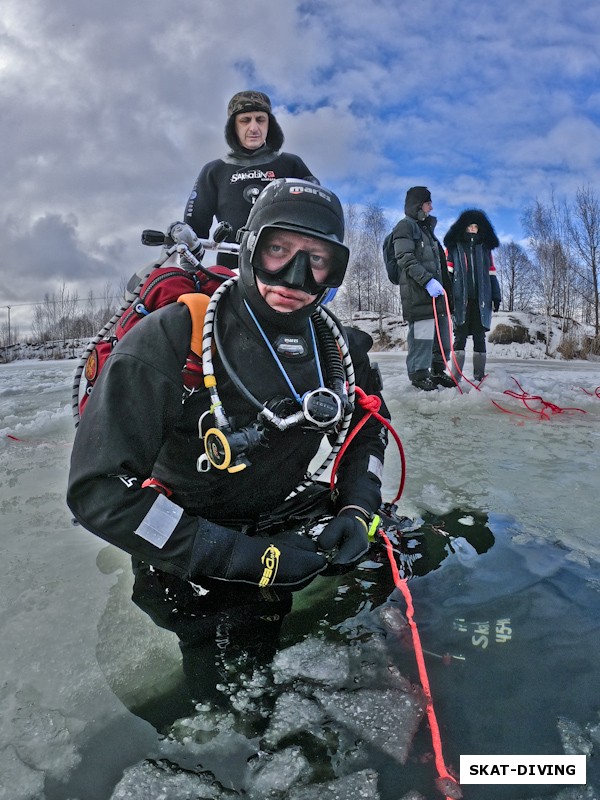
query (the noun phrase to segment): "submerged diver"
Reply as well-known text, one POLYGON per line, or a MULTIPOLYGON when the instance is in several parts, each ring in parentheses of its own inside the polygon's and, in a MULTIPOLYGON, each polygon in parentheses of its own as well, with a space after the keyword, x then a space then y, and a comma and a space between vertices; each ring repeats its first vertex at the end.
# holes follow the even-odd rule
MULTIPOLYGON (((334 515, 315 540, 289 531, 270 533, 268 521, 272 513, 300 486, 324 436, 339 435, 341 421, 347 420, 350 430, 362 419, 362 410, 349 408, 343 380, 339 378, 341 344, 322 319, 333 318, 320 304, 344 280, 349 254, 343 243, 344 225, 342 206, 334 193, 303 180, 277 179, 262 191, 248 218, 240 246, 240 277, 224 287, 215 310, 213 341, 207 346, 215 366, 210 386, 184 396, 181 373, 188 357, 193 325, 189 307, 177 302, 147 316, 119 342, 98 379, 75 436, 66 502, 83 527, 132 555, 135 571, 156 571, 202 586, 210 578, 226 598, 228 580, 258 587, 300 588, 329 566, 348 568, 368 550, 368 526, 381 501, 381 480, 386 439, 384 426, 372 417, 357 433, 340 464, 335 490, 329 497, 329 513, 334 515)), ((349 328, 345 333, 357 385, 369 394, 379 393, 377 377, 369 362, 370 336, 349 328)), ((285 504, 284 520, 293 515, 294 499, 285 504)), ((300 504, 308 492, 298 491, 300 504)))

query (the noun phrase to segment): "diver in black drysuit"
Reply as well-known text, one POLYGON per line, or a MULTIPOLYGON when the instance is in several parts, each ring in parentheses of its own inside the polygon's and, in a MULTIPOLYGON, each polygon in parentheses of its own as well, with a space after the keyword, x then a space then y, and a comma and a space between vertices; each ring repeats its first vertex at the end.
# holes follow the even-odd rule
MULTIPOLYGON (((350 568, 368 551, 367 528, 381 501, 381 478, 386 438, 384 426, 372 417, 358 433, 341 462, 333 495, 324 490, 331 519, 317 540, 283 530, 269 531, 268 518, 304 478, 322 440, 322 432, 306 422, 281 431, 268 426, 260 442, 247 453, 249 464, 237 473, 214 468, 199 472, 196 465, 206 449, 198 433, 198 422, 206 412, 213 426, 210 393, 204 388, 182 399, 182 371, 189 353, 192 324, 188 307, 177 302, 147 316, 119 342, 99 377, 76 432, 69 477, 68 503, 80 525, 132 555, 138 579, 156 584, 157 573, 172 587, 172 580, 210 586, 211 607, 218 592, 228 606, 228 581, 252 591, 267 589, 280 593, 302 587, 329 567, 350 568)), ((326 377, 332 346, 312 317, 330 288, 341 285, 349 255, 343 244, 343 212, 335 194, 307 182, 283 178, 268 185, 250 214, 240 252, 240 278, 218 302, 214 353, 215 377, 223 407, 234 431, 254 424, 258 411, 235 383, 239 380, 260 403, 269 403, 282 418, 299 410, 298 398, 322 385, 318 365, 326 377), (333 255, 331 274, 320 284, 314 276, 315 253, 300 251, 274 276, 261 271, 261 238, 272 230, 323 243, 333 255), (264 298, 258 274, 277 292, 280 281, 289 295, 308 294, 312 299, 304 307, 288 312, 272 308, 264 298)), ((367 394, 380 393, 368 356, 370 336, 350 329, 346 333, 358 384, 367 394)), ((356 407, 350 429, 364 416, 356 407)), ((300 491, 299 502, 305 502, 306 494, 300 491)), ((389 417, 384 404, 379 413, 389 417)), ((197 613, 203 604, 199 595, 197 613)))

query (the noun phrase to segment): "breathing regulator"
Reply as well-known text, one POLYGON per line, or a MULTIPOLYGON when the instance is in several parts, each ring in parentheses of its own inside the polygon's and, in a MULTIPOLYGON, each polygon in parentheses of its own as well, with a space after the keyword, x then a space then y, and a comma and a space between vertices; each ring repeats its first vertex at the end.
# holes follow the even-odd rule
POLYGON ((199 435, 203 442, 205 451, 197 461, 198 472, 205 472, 213 468, 234 473, 239 472, 251 464, 249 454, 257 447, 267 445, 269 429, 284 431, 297 426, 319 431, 324 434, 338 434, 333 450, 338 451, 346 436, 354 406, 354 370, 346 342, 334 316, 326 308, 319 307, 310 319, 311 326, 327 332, 326 340, 330 346, 323 349, 326 360, 325 370, 328 386, 318 364, 321 385, 295 398, 274 398, 262 404, 243 384, 218 344, 218 338, 215 334, 216 309, 222 296, 236 283, 237 278, 232 278, 220 286, 211 299, 206 310, 203 333, 202 358, 205 387, 209 390, 212 408, 199 418, 199 435), (257 412, 256 420, 244 427, 235 429, 225 410, 219 395, 212 358, 212 343, 215 339, 222 363, 230 379, 257 412))

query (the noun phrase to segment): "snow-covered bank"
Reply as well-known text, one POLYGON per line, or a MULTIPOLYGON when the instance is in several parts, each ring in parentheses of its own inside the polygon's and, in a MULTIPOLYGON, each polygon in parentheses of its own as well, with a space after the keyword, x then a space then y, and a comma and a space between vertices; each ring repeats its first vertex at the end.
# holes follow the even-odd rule
MULTIPOLYGON (((600 351, 597 344, 595 356, 588 343, 594 339, 593 327, 569 320, 567 326, 561 318, 551 317, 550 346, 546 348, 546 319, 544 315, 527 312, 507 312, 501 311, 493 315, 492 328, 488 337, 487 351, 489 355, 501 358, 511 358, 570 359, 585 356, 586 360, 600 361, 600 351)), ((373 336, 376 350, 406 351, 407 324, 399 316, 388 314, 380 315, 376 312, 356 312, 350 317, 342 318, 343 323, 355 326, 373 336)), ((17 360, 28 359, 49 360, 78 358, 89 342, 85 338, 41 343, 16 343, 8 347, 0 348, 0 364, 17 360)), ((467 352, 472 351, 472 338, 467 341, 467 352)))
POLYGON ((21 360, 41 360, 46 361, 70 359, 75 359, 79 357, 87 345, 87 340, 81 339, 69 339, 45 342, 22 342, 11 344, 10 346, 0 347, 0 364, 21 360))
MULTIPOLYGON (((520 358, 551 359, 569 359, 579 357, 585 352, 588 360, 600 360, 600 354, 589 354, 590 344, 594 337, 593 327, 569 320, 565 326, 565 320, 555 317, 550 318, 550 327, 549 346, 546 347, 547 334, 546 329, 547 321, 544 315, 521 311, 515 312, 500 311, 492 316, 492 328, 487 337, 487 351, 489 356, 510 359, 520 358)), ((405 351, 408 325, 398 315, 380 315, 375 312, 355 312, 351 318, 342 320, 369 333, 373 337, 376 350, 405 351)), ((472 337, 467 340, 467 353, 472 352, 472 337)))

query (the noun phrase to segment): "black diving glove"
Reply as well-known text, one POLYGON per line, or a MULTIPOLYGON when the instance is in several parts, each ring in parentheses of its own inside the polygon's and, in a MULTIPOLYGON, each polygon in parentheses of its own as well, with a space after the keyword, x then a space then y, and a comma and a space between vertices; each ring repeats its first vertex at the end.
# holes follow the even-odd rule
POLYGON ((320 550, 333 555, 329 562, 334 565, 344 565, 353 563, 366 553, 369 547, 368 534, 368 524, 364 515, 359 510, 352 508, 341 510, 339 515, 328 523, 316 541, 320 550))
POLYGON ((253 537, 199 518, 197 532, 193 547, 190 580, 195 581, 205 577, 246 583, 261 587, 275 586, 301 588, 328 566, 325 557, 317 551, 317 545, 308 539, 299 537, 296 545, 291 537, 280 537, 276 535, 270 538, 253 537))

